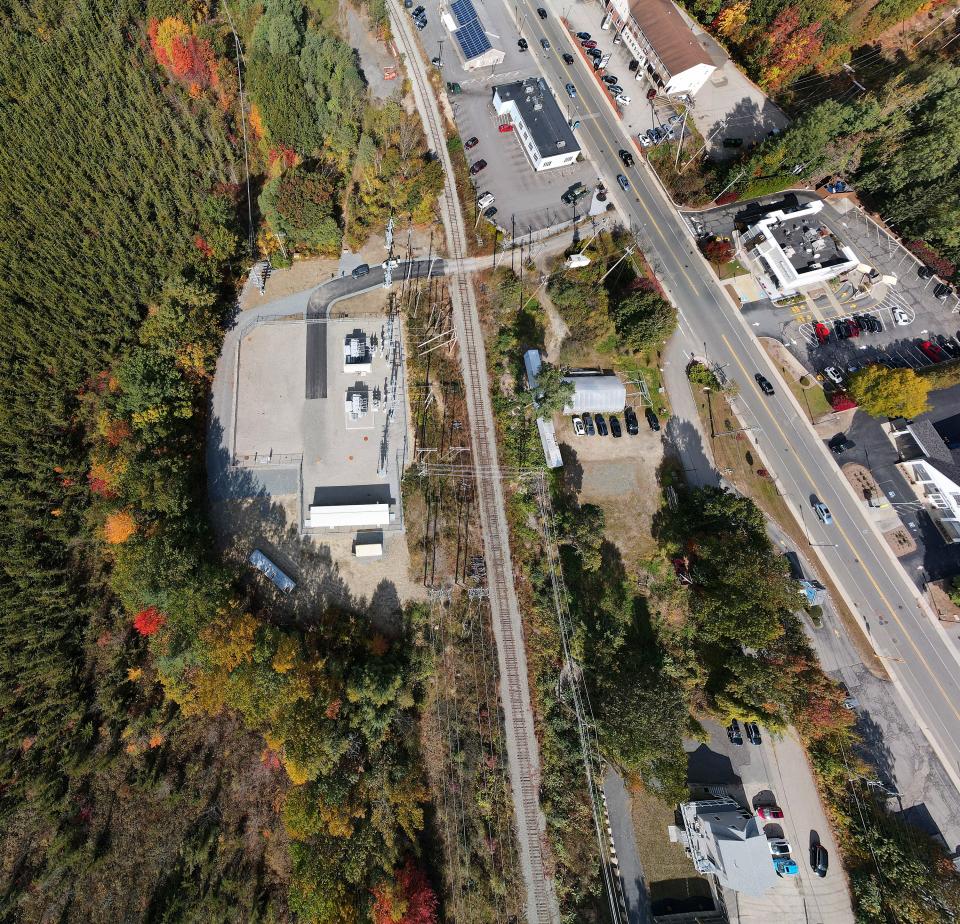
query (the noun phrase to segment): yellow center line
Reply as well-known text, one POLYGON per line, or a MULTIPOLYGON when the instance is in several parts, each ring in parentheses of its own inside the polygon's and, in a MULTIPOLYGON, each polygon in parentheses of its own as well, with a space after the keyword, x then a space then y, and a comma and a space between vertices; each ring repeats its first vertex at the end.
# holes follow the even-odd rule
MULTIPOLYGON (((932 679, 956 718, 960 721, 960 713, 945 689, 910 635, 906 627, 870 572, 863 563, 842 526, 835 522, 835 525, 854 558, 861 567, 876 592, 903 633, 905 638, 932 679)), ((725 335, 721 335, 733 358, 744 374, 745 379, 752 382, 751 377, 725 335)), ((765 403, 760 404, 786 444, 790 445, 786 435, 774 415, 770 412, 765 403)), ((817 491, 817 485, 800 458, 795 454, 795 458, 813 490, 817 491)))

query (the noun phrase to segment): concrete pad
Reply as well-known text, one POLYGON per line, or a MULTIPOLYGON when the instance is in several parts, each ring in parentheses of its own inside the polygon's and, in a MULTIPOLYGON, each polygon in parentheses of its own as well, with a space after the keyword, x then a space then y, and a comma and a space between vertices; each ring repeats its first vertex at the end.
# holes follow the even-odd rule
POLYGON ((274 454, 292 454, 301 452, 300 422, 303 412, 305 380, 305 369, 303 359, 305 326, 298 321, 258 326, 242 340, 240 350, 236 422, 235 451, 239 460, 274 454))

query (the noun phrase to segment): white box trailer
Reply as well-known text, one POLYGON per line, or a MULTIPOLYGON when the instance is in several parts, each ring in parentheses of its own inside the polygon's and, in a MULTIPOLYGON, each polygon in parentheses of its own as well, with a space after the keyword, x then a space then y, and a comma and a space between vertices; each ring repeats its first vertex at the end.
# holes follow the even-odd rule
POLYGON ((391 521, 390 503, 370 503, 368 504, 313 505, 309 506, 309 515, 305 522, 305 528, 311 529, 322 528, 331 529, 353 527, 383 527, 389 525, 391 521))

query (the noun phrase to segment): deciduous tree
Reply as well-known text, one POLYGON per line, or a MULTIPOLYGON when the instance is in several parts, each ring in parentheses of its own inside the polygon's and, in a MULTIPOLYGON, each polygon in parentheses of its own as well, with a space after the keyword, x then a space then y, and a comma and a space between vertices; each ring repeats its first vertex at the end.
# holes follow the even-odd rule
POLYGON ((927 409, 928 381, 911 369, 892 369, 879 365, 868 365, 852 375, 849 384, 849 393, 861 408, 874 417, 915 417, 927 409))

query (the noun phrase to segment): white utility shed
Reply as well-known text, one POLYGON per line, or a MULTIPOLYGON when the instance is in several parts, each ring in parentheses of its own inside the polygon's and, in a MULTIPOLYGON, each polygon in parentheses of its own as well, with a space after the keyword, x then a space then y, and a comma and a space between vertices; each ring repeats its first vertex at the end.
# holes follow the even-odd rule
POLYGON ((390 505, 386 503, 372 503, 368 504, 314 505, 309 506, 309 516, 305 523, 305 528, 316 528, 379 527, 388 526, 391 520, 390 505))

